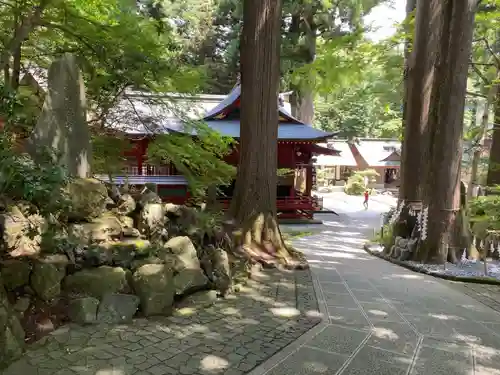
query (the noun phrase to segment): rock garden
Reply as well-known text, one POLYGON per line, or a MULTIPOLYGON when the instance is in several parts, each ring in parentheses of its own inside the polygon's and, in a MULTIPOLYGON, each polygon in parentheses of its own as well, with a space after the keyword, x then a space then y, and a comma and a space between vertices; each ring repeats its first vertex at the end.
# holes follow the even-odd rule
POLYGON ((146 187, 138 191, 124 187, 119 189, 94 179, 75 179, 65 188, 70 202, 63 221, 61 216, 57 221, 43 218, 34 206, 24 202, 3 202, 0 213, 2 291, 2 338, 10 356, 16 357, 22 349, 24 341, 33 342, 66 322, 85 324, 126 322, 138 316, 170 315, 188 296, 215 289, 220 296, 224 296, 232 290, 234 284, 245 280, 258 262, 244 252, 233 249, 230 239, 221 227, 217 228, 216 219, 201 207, 190 207, 163 203, 154 191, 146 187))

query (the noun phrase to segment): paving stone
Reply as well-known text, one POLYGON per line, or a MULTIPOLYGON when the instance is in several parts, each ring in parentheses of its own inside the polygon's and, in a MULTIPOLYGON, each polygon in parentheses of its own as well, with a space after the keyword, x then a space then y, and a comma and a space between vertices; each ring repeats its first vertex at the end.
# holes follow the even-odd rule
POLYGON ((323 291, 323 294, 324 300, 327 306, 334 306, 348 308, 358 308, 359 306, 350 294, 338 294, 330 293, 323 291))
POLYGON ((473 373, 473 369, 472 348, 469 353, 460 353, 441 350, 429 347, 422 347, 419 353, 414 367, 411 373, 413 375, 443 375, 447 374, 462 375, 468 375, 473 373))
POLYGON ((342 366, 348 357, 337 354, 326 353, 312 348, 303 347, 298 350, 287 360, 279 364, 266 375, 316 375, 335 374, 342 366))
POLYGON ((358 301, 362 303, 382 303, 386 304, 383 298, 379 293, 374 290, 365 290, 351 289, 351 292, 358 301))
POLYGON ((367 329, 371 326, 365 317, 359 309, 348 309, 341 307, 336 307, 330 306, 327 307, 329 318, 330 323, 337 325, 340 325, 358 329, 367 329))
POLYGON ((409 325, 405 323, 389 322, 376 322, 371 330, 371 335, 365 344, 375 347, 409 356, 413 355, 414 351, 417 346, 418 336, 409 325))
POLYGON ((400 322, 404 322, 404 321, 400 314, 393 308, 385 303, 372 303, 362 302, 361 305, 365 313, 369 320, 373 322, 382 321, 400 322))
POLYGON ((368 334, 367 332, 362 332, 346 328, 334 326, 327 326, 326 328, 310 340, 307 344, 309 346, 335 353, 345 355, 349 355, 361 344, 368 334))
POLYGON ((382 350, 368 346, 364 346, 355 356, 347 367, 342 371, 341 375, 362 375, 381 374, 402 375, 406 374, 411 365, 412 361, 412 357, 405 357, 397 353, 393 353, 388 351, 382 350))

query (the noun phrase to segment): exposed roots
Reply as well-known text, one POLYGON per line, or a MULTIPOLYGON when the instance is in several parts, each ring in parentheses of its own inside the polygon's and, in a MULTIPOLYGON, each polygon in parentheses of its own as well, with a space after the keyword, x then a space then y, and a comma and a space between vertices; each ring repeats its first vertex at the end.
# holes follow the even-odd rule
POLYGON ((296 250, 287 247, 281 233, 276 217, 272 212, 256 214, 242 224, 240 228, 236 228, 233 232, 234 243, 237 248, 241 249, 246 253, 254 260, 260 263, 265 267, 269 267, 284 266, 294 268, 305 268, 307 263, 303 254, 296 250))

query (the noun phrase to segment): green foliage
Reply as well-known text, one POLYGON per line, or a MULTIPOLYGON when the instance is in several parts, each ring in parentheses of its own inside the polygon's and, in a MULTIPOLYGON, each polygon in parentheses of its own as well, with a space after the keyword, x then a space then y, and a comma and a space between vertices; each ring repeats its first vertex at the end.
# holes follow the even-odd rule
POLYGON ((129 140, 118 136, 106 135, 101 135, 95 136, 92 137, 92 149, 93 153, 92 158, 92 169, 93 173, 111 175, 121 173, 126 165, 126 158, 123 153, 130 150, 132 146, 129 140))
POLYGON ((389 138, 401 137, 402 131, 401 108, 402 104, 403 74, 403 54, 389 42, 374 43, 369 41, 356 40, 343 45, 338 40, 336 44, 326 43, 318 47, 321 54, 315 63, 317 72, 317 76, 321 77, 319 83, 319 96, 316 103, 316 118, 319 126, 323 129, 329 131, 341 131, 340 136, 350 139, 367 136, 389 138), (331 66, 336 66, 336 69, 330 69, 331 66))
POLYGON ((371 179, 372 179, 381 175, 375 170, 373 169, 365 169, 367 170, 358 171, 354 173, 363 177, 368 177, 371 179))
POLYGON ((349 195, 362 195, 366 189, 365 184, 365 177, 369 177, 369 181, 379 175, 375 170, 371 169, 356 172, 348 178, 344 189, 345 193, 349 195))
POLYGON ((360 175, 356 173, 349 177, 348 179, 344 189, 345 193, 349 195, 362 195, 365 190, 365 185, 363 176, 360 175))
POLYGON ((472 224, 472 230, 475 236, 483 239, 486 235, 488 230, 500 230, 500 194, 500 185, 494 188, 493 194, 485 196, 482 196, 469 200, 469 210, 470 220, 472 224))
POLYGON ((14 124, 21 120, 18 113, 23 113, 23 102, 18 100, 14 93, 1 86, 0 90, 1 98, 0 112, 4 115, 5 126, 0 133, 0 196, 12 200, 20 200, 31 203, 37 207, 42 215, 57 214, 67 207, 68 201, 62 190, 69 180, 63 168, 53 162, 54 157, 49 150, 40 150, 36 162, 26 154, 21 154, 16 151, 16 128, 14 124))
POLYGON ((197 122, 191 124, 196 131, 197 136, 193 137, 181 134, 169 134, 157 136, 154 141, 148 147, 148 160, 155 163, 159 163, 172 162, 180 173, 186 178, 189 184, 192 195, 197 197, 205 195, 208 188, 214 186, 225 186, 230 184, 236 173, 236 171, 234 167, 224 162, 223 158, 231 152, 234 140, 228 137, 223 137, 218 133, 212 130, 205 124, 201 122, 197 122))
POLYGON ((384 249, 390 249, 394 243, 394 233, 393 225, 387 224, 385 224, 381 230, 376 233, 374 240, 384 247, 384 249))

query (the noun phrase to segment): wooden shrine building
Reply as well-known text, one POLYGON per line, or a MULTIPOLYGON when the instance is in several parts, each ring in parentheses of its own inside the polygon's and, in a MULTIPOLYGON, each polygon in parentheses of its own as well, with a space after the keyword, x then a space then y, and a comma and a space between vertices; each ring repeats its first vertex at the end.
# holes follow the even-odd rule
MULTIPOLYGON (((294 175, 280 177, 277 188, 277 207, 281 218, 312 218, 314 212, 322 209, 322 201, 317 197, 312 196, 312 191, 315 187, 315 169, 313 165, 315 155, 321 154, 336 155, 340 154, 337 150, 319 146, 318 143, 324 142, 335 134, 321 131, 301 122, 290 114, 284 106, 277 104, 279 109, 278 140, 278 168, 284 168, 294 170, 294 175)), ((128 180, 128 184, 135 185, 155 184, 161 198, 165 201, 176 203, 184 203, 189 197, 189 190, 186 181, 183 176, 179 175, 173 165, 151 165, 147 162, 146 153, 149 142, 154 138, 155 134, 167 132, 187 132, 181 121, 166 121, 157 118, 162 115, 157 113, 155 117, 160 124, 151 124, 146 128, 124 130, 134 144, 133 151, 128 154, 129 164, 126 176, 114 176, 114 182, 120 184, 128 180)), ((240 100, 241 88, 238 84, 221 102, 205 113, 203 119, 209 127, 224 136, 228 136, 238 140, 240 135, 240 100)), ((234 183, 230 186, 225 188, 219 199, 224 206, 228 207, 233 193, 234 183)), ((237 166, 239 158, 239 148, 237 144, 231 154, 227 156, 225 161, 232 165, 237 166)), ((134 108, 134 113, 140 113, 142 109, 142 115, 149 120, 154 117, 143 108, 134 108)), ((101 179, 108 180, 106 176, 95 176, 101 179)), ((194 135, 190 129, 189 134, 194 135)))

